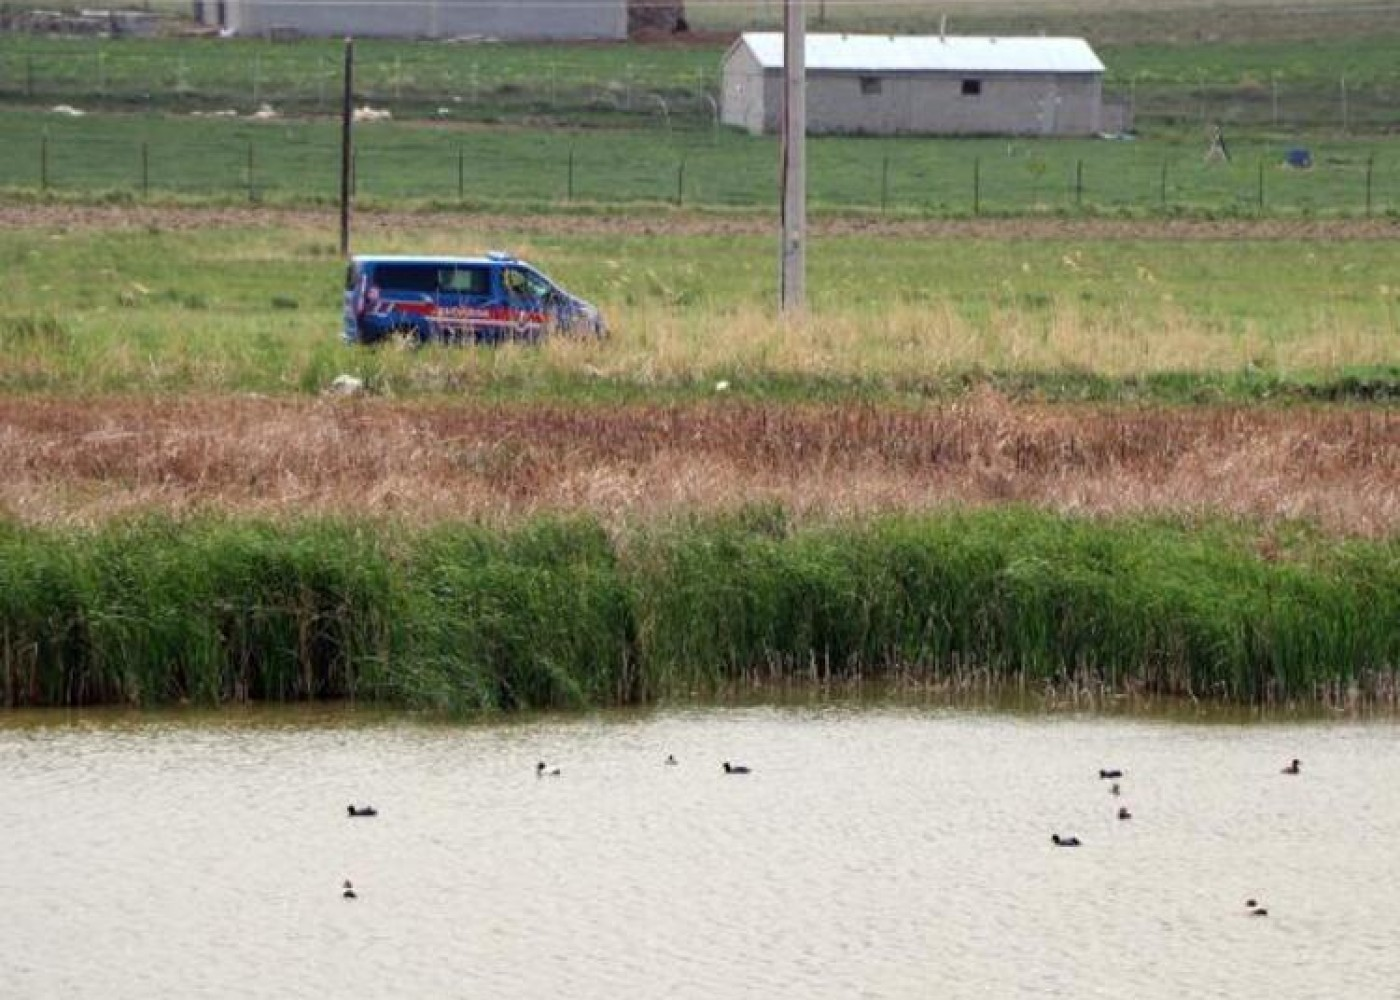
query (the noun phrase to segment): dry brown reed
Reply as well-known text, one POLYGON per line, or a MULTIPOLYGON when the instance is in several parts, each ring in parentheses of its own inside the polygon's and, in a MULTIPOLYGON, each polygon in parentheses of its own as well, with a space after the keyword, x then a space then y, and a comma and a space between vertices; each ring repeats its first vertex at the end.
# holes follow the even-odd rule
MULTIPOLYGON (((1246 218, 1228 219, 1159 218, 1132 219, 1041 217, 987 218, 936 218, 815 215, 812 219, 813 236, 877 235, 928 238, 1087 240, 1100 239, 1239 240, 1395 239, 1398 226, 1393 219, 1246 218)), ((324 237, 335 230, 336 210, 270 206, 96 205, 49 203, 0 205, 0 227, 15 228, 192 230, 210 228, 292 228, 324 237)), ((772 214, 752 211, 718 212, 648 206, 645 211, 631 213, 584 211, 533 215, 524 223, 519 214, 473 212, 466 223, 469 235, 520 234, 587 236, 769 236, 774 230, 772 214)), ((420 252, 438 249, 455 253, 464 243, 464 220, 461 212, 399 211, 361 208, 355 216, 356 233, 371 238, 376 246, 402 239, 420 252)))
POLYGON ((64 399, 0 398, 0 513, 19 522, 92 524, 129 513, 186 514, 215 511, 276 517, 324 513, 508 523, 541 512, 584 512, 613 525, 684 511, 718 512, 756 503, 779 503, 798 518, 823 518, 1017 502, 1068 514, 1238 516, 1266 522, 1305 518, 1335 536, 1384 537, 1400 531, 1400 414, 1362 409, 1047 407, 1014 403, 987 390, 953 402, 917 408, 867 405, 769 405, 725 398, 702 404, 583 406, 221 397, 64 399))

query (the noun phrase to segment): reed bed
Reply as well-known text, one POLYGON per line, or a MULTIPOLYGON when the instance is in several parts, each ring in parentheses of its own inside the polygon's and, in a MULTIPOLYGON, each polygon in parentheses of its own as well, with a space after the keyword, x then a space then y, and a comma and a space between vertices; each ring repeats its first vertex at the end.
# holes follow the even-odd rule
POLYGON ((1261 553, 1256 533, 1238 524, 1066 518, 1019 508, 796 525, 779 506, 761 506, 721 517, 678 517, 613 536, 591 519, 536 518, 504 533, 452 522, 425 529, 374 526, 352 519, 291 522, 144 519, 85 530, 7 526, 0 533, 0 669, 6 706, 349 699, 450 711, 626 705, 798 683, 853 683, 1087 689, 1268 705, 1323 697, 1386 698, 1400 658, 1400 548, 1394 540, 1335 543, 1299 528, 1261 553))
POLYGON ((633 524, 685 513, 719 514, 756 505, 777 504, 797 522, 1016 503, 1070 515, 1235 518, 1266 526, 1304 520, 1329 537, 1385 538, 1400 534, 1400 414, 1387 409, 1298 406, 1103 407, 1016 403, 988 390, 943 404, 915 406, 764 403, 719 397, 703 403, 590 405, 397 402, 380 399, 264 399, 234 396, 58 398, 0 396, 0 515, 25 525, 95 525, 153 512, 179 518, 201 513, 291 521, 311 515, 432 523, 465 519, 500 529, 543 514, 587 516, 617 535, 633 524))

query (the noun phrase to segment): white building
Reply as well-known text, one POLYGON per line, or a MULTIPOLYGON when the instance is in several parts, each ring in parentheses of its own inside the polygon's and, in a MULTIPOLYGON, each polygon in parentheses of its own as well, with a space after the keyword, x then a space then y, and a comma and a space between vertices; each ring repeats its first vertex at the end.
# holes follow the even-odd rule
MULTIPOLYGON (((806 48, 808 132, 815 134, 1087 135, 1124 128, 1122 121, 1105 122, 1102 91, 1104 65, 1083 39, 1032 37, 1027 38, 808 34, 806 48)), ((725 54, 722 70, 722 121, 756 133, 777 132, 781 118, 784 54, 781 33, 757 32, 743 34, 725 54)))
POLYGON ((480 37, 507 40, 546 40, 625 39, 628 20, 626 0, 439 0, 195 0, 195 19, 239 36, 283 35, 430 38, 480 37))

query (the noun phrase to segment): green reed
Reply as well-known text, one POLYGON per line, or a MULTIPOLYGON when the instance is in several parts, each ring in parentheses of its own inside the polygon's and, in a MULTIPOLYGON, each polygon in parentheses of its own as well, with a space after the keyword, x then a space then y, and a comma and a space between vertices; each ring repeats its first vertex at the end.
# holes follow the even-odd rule
POLYGON ((990 684, 1192 697, 1255 704, 1393 691, 1400 654, 1400 540, 1335 542, 1298 525, 1264 539, 1247 524, 1073 519, 1018 508, 797 526, 778 508, 756 508, 739 514, 647 524, 613 539, 591 520, 539 519, 506 533, 460 524, 421 529, 367 521, 250 522, 145 520, 82 530, 0 528, 0 690, 6 705, 160 704, 358 698, 445 711, 626 705, 798 683, 990 684))

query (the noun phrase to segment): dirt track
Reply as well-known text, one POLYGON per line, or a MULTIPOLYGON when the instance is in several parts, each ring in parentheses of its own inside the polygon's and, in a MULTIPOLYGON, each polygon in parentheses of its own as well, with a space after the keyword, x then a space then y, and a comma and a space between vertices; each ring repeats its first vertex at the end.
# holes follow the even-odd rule
MULTIPOLYGON (((939 239, 1138 240, 1375 240, 1400 238, 1400 221, 1379 219, 1316 220, 1296 219, 1231 220, 1066 218, 930 219, 814 216, 810 228, 815 237, 855 235, 939 239)), ((465 224, 483 232, 534 233, 545 235, 638 236, 658 235, 771 236, 776 219, 758 213, 726 214, 654 209, 644 213, 528 215, 470 212, 357 212, 354 223, 357 232, 433 228, 459 231, 465 224)), ((337 215, 334 209, 317 210, 258 207, 198 208, 151 206, 11 205, 0 205, 0 228, 86 229, 141 228, 182 229, 284 227, 337 231, 337 215)))
POLYGON ((1194 408, 1150 410, 1022 406, 990 393, 916 410, 874 407, 767 405, 728 400, 681 406, 635 405, 601 407, 419 403, 366 399, 272 399, 241 397, 64 399, 0 398, 0 515, 32 523, 90 523, 134 512, 223 511, 277 517, 318 513, 505 521, 543 511, 587 512, 613 525, 683 511, 717 511, 757 502, 778 502, 798 516, 828 517, 1017 502, 1075 514, 1209 514, 1261 519, 1308 518, 1332 535, 1380 537, 1400 533, 1400 413, 1360 410, 1194 408))

